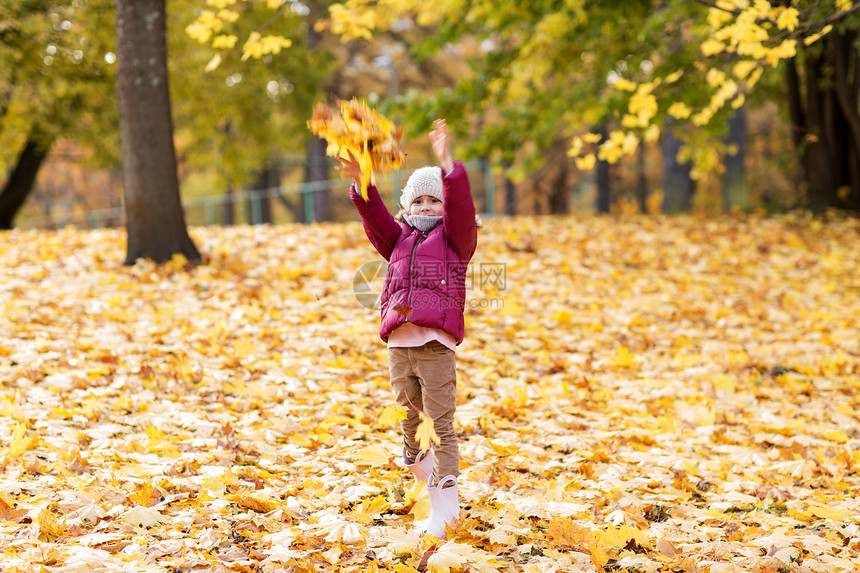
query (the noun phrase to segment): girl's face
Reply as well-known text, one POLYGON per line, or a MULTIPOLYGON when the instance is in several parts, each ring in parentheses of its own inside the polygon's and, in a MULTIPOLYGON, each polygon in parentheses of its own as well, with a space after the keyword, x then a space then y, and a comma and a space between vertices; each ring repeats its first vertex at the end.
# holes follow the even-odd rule
POLYGON ((425 215, 440 216, 443 212, 443 206, 442 201, 434 197, 427 195, 421 195, 414 200, 410 206, 409 213, 411 215, 425 215))

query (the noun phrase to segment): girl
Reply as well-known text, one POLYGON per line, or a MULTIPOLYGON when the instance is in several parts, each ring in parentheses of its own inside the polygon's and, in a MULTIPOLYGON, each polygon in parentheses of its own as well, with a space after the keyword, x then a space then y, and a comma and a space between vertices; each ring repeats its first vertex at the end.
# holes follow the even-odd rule
POLYGON ((444 120, 436 120, 430 139, 441 166, 419 168, 410 176, 401 196, 401 223, 388 212, 375 186, 369 185, 366 202, 357 191, 355 182, 361 181, 361 169, 354 156, 339 159, 343 165, 337 169, 354 180, 350 193, 370 242, 389 264, 381 299, 381 337, 388 345, 390 378, 397 403, 409 410, 401 424, 404 438, 403 459, 418 480, 427 482, 432 512, 421 530, 438 538, 444 538, 446 525, 451 525, 459 516, 458 486, 459 454, 453 423, 456 395, 455 348, 464 337, 465 280, 468 264, 474 253, 477 241, 476 214, 466 171, 461 162, 453 160, 448 130, 444 120), (419 411, 432 418, 440 443, 431 450, 421 451, 415 435, 420 421, 419 411))

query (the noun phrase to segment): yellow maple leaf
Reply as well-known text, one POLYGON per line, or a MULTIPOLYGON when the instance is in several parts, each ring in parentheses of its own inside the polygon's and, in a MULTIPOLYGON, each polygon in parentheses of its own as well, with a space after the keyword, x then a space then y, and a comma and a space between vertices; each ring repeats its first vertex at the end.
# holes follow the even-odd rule
POLYGON ((623 368, 632 366, 636 362, 637 358, 635 354, 631 353, 627 347, 619 347, 617 350, 615 355, 612 360, 612 364, 617 367, 623 368))
POLYGON ((241 493, 226 495, 225 499, 247 509, 261 513, 266 513, 278 509, 281 505, 279 501, 270 498, 259 494, 253 494, 246 492, 241 493))
POLYGON ((385 496, 380 495, 370 500, 365 500, 360 504, 356 510, 356 514, 355 518, 357 522, 364 524, 370 523, 374 520, 380 519, 383 513, 390 508, 390 504, 385 496))
POLYGON ((596 163, 596 158, 594 154, 589 154, 585 156, 575 158, 576 165, 579 170, 584 171, 588 171, 593 169, 596 163))
POLYGON ((844 509, 827 505, 814 503, 809 505, 807 509, 814 515, 822 519, 830 519, 841 522, 847 520, 852 514, 852 513, 844 509))
POLYGON ((440 439, 435 431, 433 419, 421 412, 419 414, 421 421, 416 432, 416 438, 419 442, 421 450, 424 451, 429 450, 431 442, 437 445, 440 445, 440 439))
POLYGON ((150 507, 162 499, 161 492, 153 486, 151 482, 145 482, 133 493, 129 495, 129 499, 139 505, 146 507, 150 507))
POLYGON ((849 441, 849 437, 844 431, 838 430, 832 430, 825 433, 823 437, 828 440, 843 444, 849 441))
POLYGON ((417 482, 415 490, 408 490, 406 493, 406 500, 413 503, 409 513, 412 515, 415 522, 419 522, 425 520, 429 517, 431 510, 428 492, 425 482, 417 482))
POLYGON ((26 435, 27 429, 24 424, 19 424, 14 428, 12 439, 9 446, 9 453, 10 457, 18 457, 35 445, 38 439, 37 436, 30 436, 26 435))
POLYGON ((589 543, 587 547, 589 551, 591 560, 598 572, 604 571, 604 567, 609 559, 607 553, 595 543, 589 543))
POLYGON ((66 525, 62 517, 55 515, 52 510, 45 508, 38 514, 37 521, 41 532, 48 536, 50 538, 56 538, 64 535, 67 531, 66 525))
POLYGON ((399 425, 400 421, 407 417, 408 410, 397 403, 386 405, 382 413, 379 417, 378 423, 378 427, 395 427, 399 425))
POLYGON ((604 547, 611 548, 624 547, 628 541, 632 540, 643 546, 650 546, 648 534, 638 529, 624 524, 617 527, 610 525, 606 531, 594 533, 597 543, 604 547))
POLYGON ((434 551, 427 561, 427 567, 435 573, 446 573, 454 569, 458 570, 467 562, 468 558, 472 552, 471 546, 462 543, 458 543, 454 540, 450 540, 434 551))
POLYGON ((364 448, 355 453, 353 460, 356 464, 360 466, 379 467, 388 465, 390 458, 390 454, 387 448, 383 446, 371 446, 373 447, 364 448))
POLYGON ((552 540, 553 544, 558 547, 571 548, 585 544, 592 540, 592 534, 591 530, 578 526, 569 516, 551 521, 547 533, 548 538, 552 540))
POLYGON ((799 13, 797 9, 793 7, 786 7, 780 14, 777 19, 777 26, 783 30, 793 31, 797 26, 799 19, 799 13))

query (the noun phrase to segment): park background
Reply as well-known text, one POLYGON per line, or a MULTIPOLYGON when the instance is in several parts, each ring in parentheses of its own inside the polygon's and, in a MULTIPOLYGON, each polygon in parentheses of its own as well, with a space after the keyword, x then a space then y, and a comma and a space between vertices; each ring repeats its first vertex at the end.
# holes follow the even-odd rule
POLYGON ((860 566, 860 395, 860 227, 858 5, 851 1, 487 2, 211 0, 192 2, 73 0, 65 2, 0 2, 0 165, 5 173, 0 202, 0 389, 0 572, 124 571, 556 571, 851 572, 860 566), (306 128, 315 102, 358 96, 405 127, 406 168, 379 181, 392 209, 407 172, 431 160, 425 134, 437 116, 456 128, 455 153, 467 163, 483 227, 470 273, 466 339, 458 350, 458 429, 462 447, 462 522, 433 553, 413 532, 428 511, 426 494, 396 462, 400 437, 387 379, 386 349, 377 336, 378 312, 365 303, 381 287, 377 261, 324 147, 306 128))
MULTIPOLYGON (((714 213, 733 208, 779 212, 797 208, 858 208, 860 120, 857 116, 856 9, 852 2, 768 3, 657 3, 634 1, 591 8, 582 3, 477 5, 457 18, 441 9, 418 10, 408 2, 382 2, 375 13, 358 1, 330 16, 326 2, 215 2, 168 3, 166 14, 170 100, 175 147, 182 196, 190 224, 347 220, 355 216, 319 143, 304 127, 314 104, 324 99, 362 97, 404 126, 410 168, 430 162, 424 134, 436 115, 446 115, 459 136, 458 153, 476 169, 473 184, 481 212, 514 214, 683 211, 714 213), (574 140, 590 132, 603 140, 595 162, 571 154, 574 140), (357 29, 345 28, 337 18, 348 19, 357 29)), ((0 199, 0 224, 9 229, 16 217, 21 227, 115 226, 124 224, 114 12, 112 1, 5 3, 3 17, 4 88, 0 165, 8 174, 0 199)), ((402 176, 383 182, 394 203, 402 176)))

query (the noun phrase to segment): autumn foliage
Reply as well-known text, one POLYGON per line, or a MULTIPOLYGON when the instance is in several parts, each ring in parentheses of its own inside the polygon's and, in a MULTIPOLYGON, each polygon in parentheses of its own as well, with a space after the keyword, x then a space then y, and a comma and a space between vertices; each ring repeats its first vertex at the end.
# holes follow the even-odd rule
POLYGON ((860 565, 860 335, 860 226, 855 219, 749 218, 516 218, 485 221, 470 276, 466 340, 458 350, 461 523, 433 553, 411 531, 429 509, 426 494, 397 463, 400 444, 376 313, 358 303, 352 289, 357 268, 377 258, 358 224, 190 229, 205 260, 192 268, 179 256, 169 264, 123 266, 125 236, 120 230, 0 233, 0 568, 1 572, 310 571, 677 571, 855 571, 860 565))
POLYGON ((401 148, 402 130, 397 128, 393 122, 369 107, 366 103, 354 98, 350 100, 341 100, 335 104, 320 103, 315 106, 312 117, 308 122, 310 131, 328 142, 327 155, 346 158, 351 154, 356 158, 361 169, 360 194, 367 200, 367 185, 374 184, 377 176, 386 174, 404 164, 407 157, 401 148))

